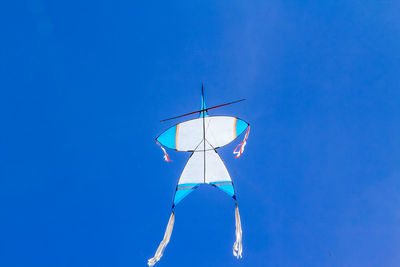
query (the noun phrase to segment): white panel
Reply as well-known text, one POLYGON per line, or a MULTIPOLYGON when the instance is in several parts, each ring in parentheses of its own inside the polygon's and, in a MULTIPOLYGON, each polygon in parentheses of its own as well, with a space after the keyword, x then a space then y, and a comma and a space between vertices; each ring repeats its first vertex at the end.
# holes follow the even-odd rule
MULTIPOLYGON (((206 140, 211 144, 213 148, 218 148, 228 144, 233 141, 236 137, 236 122, 237 118, 233 117, 225 116, 206 116, 205 119, 205 130, 206 140)), ((203 118, 198 118, 184 122, 177 125, 176 142, 176 146, 177 150, 182 151, 192 151, 200 149, 200 150, 204 149, 198 146, 203 139, 203 118)))
POLYGON ((214 150, 206 143, 206 150, 204 155, 203 142, 201 145, 202 151, 195 151, 189 159, 182 173, 178 184, 191 183, 204 183, 204 157, 205 155, 206 160, 205 171, 206 171, 205 180, 206 183, 221 181, 231 181, 231 178, 222 160, 216 151, 214 150))
MULTIPOLYGON (((203 183, 204 181, 204 144, 202 140, 201 142, 198 146, 196 151, 192 154, 187 163, 182 173, 178 184, 187 183, 203 183)), ((205 149, 209 151, 213 151, 215 153, 211 146, 206 142, 205 149)), ((206 156, 207 158, 207 153, 206 156)))
POLYGON ((177 141, 176 139, 177 146, 177 150, 182 151, 194 151, 195 149, 203 139, 203 121, 202 117, 197 119, 191 120, 178 124, 177 129, 177 141))
POLYGON ((204 152, 193 152, 193 153, 189 159, 183 171, 179 180, 178 184, 191 183, 203 183, 204 181, 204 152))
POLYGON ((222 160, 216 151, 212 150, 205 151, 206 155, 206 183, 221 181, 231 181, 231 178, 222 160))
POLYGON ((228 144, 233 141, 236 137, 236 117, 220 116, 210 116, 206 118, 205 124, 206 126, 206 140, 215 148, 221 147, 228 144))

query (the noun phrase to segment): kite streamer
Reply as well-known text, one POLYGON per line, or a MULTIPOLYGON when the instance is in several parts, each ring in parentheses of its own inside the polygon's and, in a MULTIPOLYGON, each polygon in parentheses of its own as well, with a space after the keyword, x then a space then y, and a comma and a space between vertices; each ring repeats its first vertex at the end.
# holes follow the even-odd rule
POLYGON ((239 158, 242 154, 244 151, 244 149, 247 143, 246 141, 248 137, 250 128, 250 125, 249 127, 248 125, 246 134, 243 141, 244 142, 239 143, 234 150, 233 153, 234 154, 236 155, 235 158, 239 158), (238 152, 237 149, 239 148, 240 148, 238 152))
POLYGON ((160 146, 160 147, 164 153, 164 156, 163 157, 166 162, 171 162, 171 161, 167 152, 166 151, 158 141, 155 142, 160 146))
POLYGON ((148 262, 148 266, 153 266, 159 261, 162 256, 165 249, 170 240, 174 224, 175 217, 174 212, 172 212, 165 232, 164 237, 159 246, 153 258, 149 259, 148 262))
POLYGON ((238 206, 236 203, 235 213, 235 217, 236 233, 235 231, 236 236, 236 240, 233 247, 233 255, 238 259, 242 257, 242 232, 240 216, 238 208, 238 206))

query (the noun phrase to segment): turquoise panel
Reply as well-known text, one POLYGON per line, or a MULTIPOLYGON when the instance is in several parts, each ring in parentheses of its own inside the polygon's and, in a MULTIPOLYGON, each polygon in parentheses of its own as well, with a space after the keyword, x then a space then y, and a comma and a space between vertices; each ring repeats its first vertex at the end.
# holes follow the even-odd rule
POLYGON ((197 186, 200 184, 198 183, 185 183, 184 184, 180 184, 179 183, 178 188, 180 187, 191 186, 197 186))
POLYGON ((226 193, 232 197, 233 195, 234 197, 234 190, 233 185, 221 185, 216 187, 218 188, 226 193))
MULTIPOLYGON (((202 102, 200 110, 206 109, 205 100, 203 96, 202 97, 202 102)), ((208 113, 206 112, 200 112, 200 113, 199 117, 208 116, 208 113)))
POLYGON ((195 189, 179 189, 181 190, 177 190, 175 194, 174 200, 174 204, 175 206, 184 198, 194 190, 195 189))
POLYGON ((211 182, 211 184, 216 185, 223 183, 232 183, 232 181, 228 180, 227 181, 223 181, 211 182))
POLYGON ((239 136, 248 126, 248 124, 242 120, 238 119, 237 118, 236 127, 236 135, 239 136))
POLYGON ((175 139, 176 137, 176 126, 173 126, 160 135, 157 139, 157 141, 161 143, 164 146, 172 149, 176 149, 175 139))

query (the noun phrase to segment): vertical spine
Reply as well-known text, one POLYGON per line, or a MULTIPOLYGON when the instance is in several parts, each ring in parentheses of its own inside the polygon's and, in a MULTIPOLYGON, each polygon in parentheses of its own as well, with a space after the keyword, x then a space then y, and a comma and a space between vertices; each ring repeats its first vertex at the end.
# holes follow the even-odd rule
MULTIPOLYGON (((204 184, 206 181, 205 182, 206 173, 206 159, 205 142, 205 121, 204 110, 204 106, 203 108, 202 114, 203 118, 203 145, 204 161, 204 184)), ((205 100, 204 96, 204 94, 203 83, 202 85, 202 92, 203 104, 205 100)))

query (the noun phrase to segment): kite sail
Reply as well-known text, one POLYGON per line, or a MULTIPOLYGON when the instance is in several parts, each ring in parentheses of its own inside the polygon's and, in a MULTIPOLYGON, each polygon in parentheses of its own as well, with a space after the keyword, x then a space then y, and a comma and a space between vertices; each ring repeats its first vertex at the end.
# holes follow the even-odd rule
POLYGON ((235 200, 236 240, 233 247, 233 253, 235 257, 242 258, 242 231, 240 218, 234 186, 232 179, 224 163, 216 150, 230 143, 246 131, 244 139, 234 150, 235 158, 238 158, 243 153, 249 133, 250 127, 248 123, 236 117, 224 116, 209 116, 208 110, 239 102, 245 99, 217 106, 207 109, 205 103, 203 85, 202 88, 202 99, 201 110, 171 118, 172 119, 179 118, 188 115, 199 113, 198 118, 179 123, 171 127, 156 138, 156 142, 160 146, 164 153, 164 159, 169 162, 171 160, 164 147, 178 151, 192 152, 180 176, 175 192, 171 214, 164 237, 159 246, 153 258, 148 260, 148 265, 153 266, 159 261, 162 256, 166 246, 169 243, 172 232, 175 219, 175 214, 174 210, 176 205, 202 184, 209 184, 224 192, 235 200))

